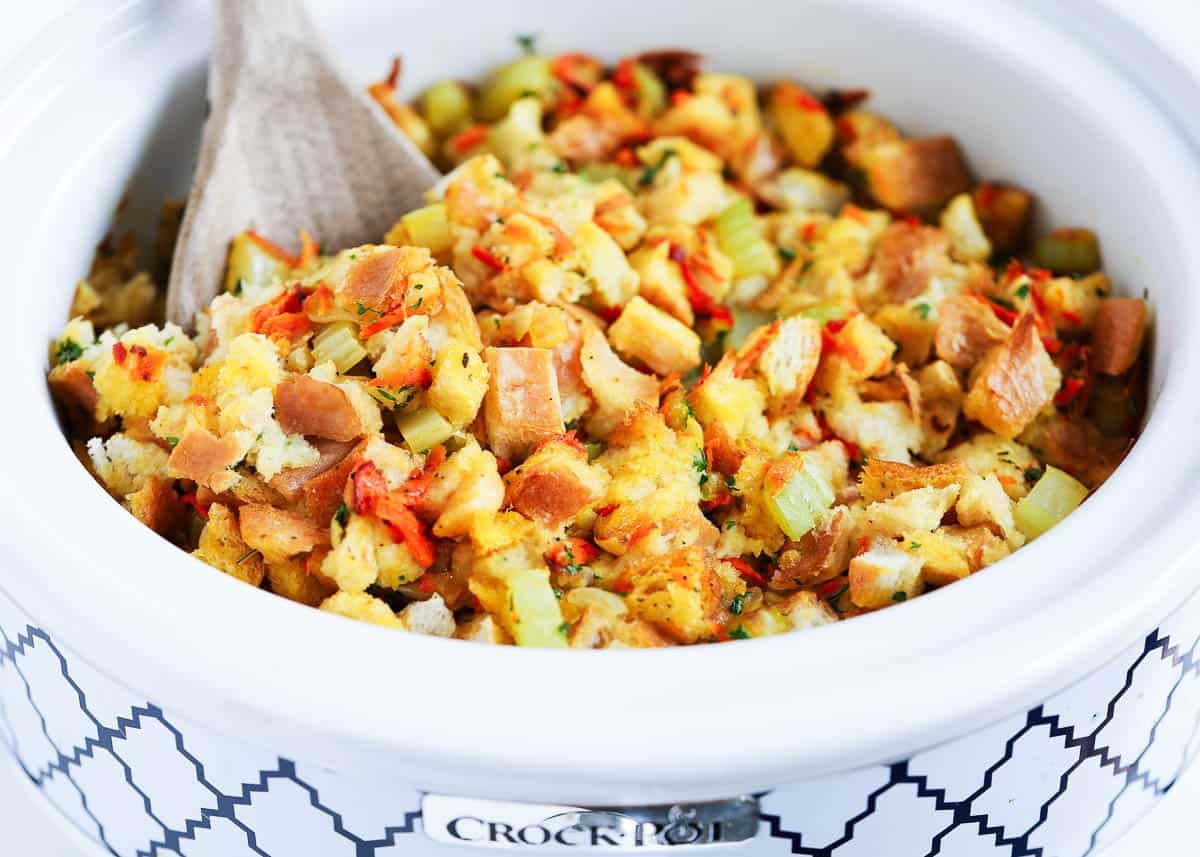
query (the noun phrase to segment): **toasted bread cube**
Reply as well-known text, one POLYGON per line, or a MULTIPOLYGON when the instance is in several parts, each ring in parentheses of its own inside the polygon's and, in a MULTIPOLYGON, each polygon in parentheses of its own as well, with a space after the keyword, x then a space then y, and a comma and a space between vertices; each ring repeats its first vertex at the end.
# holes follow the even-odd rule
POLYGON ((979 221, 995 252, 1008 253, 1017 250, 1026 232, 1033 200, 1030 194, 1016 187, 985 182, 972 190, 972 198, 979 221))
POLYGON ((820 519, 814 528, 797 541, 786 544, 780 553, 770 581, 770 588, 778 590, 788 590, 822 583, 843 573, 852 554, 854 526, 853 517, 845 506, 835 506, 820 519))
POLYGON ((321 610, 368 623, 395 629, 403 629, 404 625, 387 603, 363 592, 337 592, 320 604, 321 610))
POLYGON ((849 187, 819 172, 798 167, 793 167, 782 171, 759 185, 757 189, 760 196, 778 209, 804 212, 817 211, 835 214, 851 199, 849 187))
POLYGON ((937 356, 956 368, 967 369, 974 367, 995 346, 1003 342, 1009 334, 1009 329, 995 314, 985 301, 969 295, 958 295, 943 300, 939 306, 935 343, 937 356))
POLYGON ((573 519, 582 511, 602 496, 605 482, 598 468, 589 465, 586 452, 578 442, 553 439, 539 446, 525 462, 506 476, 508 504, 525 516, 537 520, 550 527, 556 527, 573 519))
POLYGON ((985 526, 1004 538, 1021 544, 1024 540, 1015 525, 1013 503, 994 474, 984 476, 972 475, 962 485, 962 489, 955 507, 958 522, 965 527, 985 526))
POLYGON ((824 600, 811 591, 801 591, 792 595, 776 606, 776 610, 789 620, 793 630, 803 630, 837 622, 840 618, 836 611, 824 600))
POLYGON ((481 614, 473 617, 460 625, 455 633, 456 638, 470 641, 501 645, 509 645, 513 642, 511 637, 497 621, 490 614, 481 614))
POLYGON ((551 350, 532 348, 501 348, 489 347, 483 352, 489 375, 489 388, 484 400, 484 409, 488 442, 495 454, 510 460, 521 459, 538 443, 564 430, 556 375, 551 350))
POLYGON ((769 107, 777 126, 792 157, 799 166, 812 168, 820 162, 833 143, 835 132, 833 121, 823 104, 798 85, 790 82, 780 82, 771 90, 769 107))
POLYGON ((995 474, 1010 498, 1016 501, 1028 493, 1029 483, 1026 478, 1027 473, 1031 474, 1040 468, 1040 462, 1027 446, 991 433, 983 432, 938 454, 939 462, 961 461, 974 472, 981 475, 995 474))
POLYGON ((712 633, 712 623, 717 619, 721 609, 721 582, 714 569, 705 562, 704 552, 699 546, 672 550, 664 555, 652 556, 629 566, 623 571, 619 583, 628 586, 627 605, 634 617, 651 623, 660 631, 679 642, 694 642, 712 633))
POLYGON ((418 507, 418 512, 435 519, 433 534, 440 538, 458 538, 475 532, 482 523, 496 516, 504 502, 504 485, 499 474, 495 456, 472 442, 452 455, 435 471, 431 486, 418 507))
POLYGON ((1099 372, 1110 375, 1121 375, 1130 369, 1138 356, 1145 331, 1147 311, 1145 300, 1129 298, 1111 298, 1101 302, 1096 311, 1092 336, 1094 365, 1099 372))
POLYGON ((489 371, 478 350, 458 340, 451 340, 442 345, 438 352, 433 368, 433 381, 427 393, 427 402, 456 429, 464 427, 473 421, 483 401, 489 386, 489 371))
POLYGON ((894 211, 911 214, 938 208, 954 196, 970 189, 970 178, 958 143, 952 136, 945 135, 918 140, 903 139, 881 143, 871 148, 866 159, 866 170, 871 193, 880 204, 894 211))
POLYGON ((609 340, 616 351, 626 358, 639 360, 657 374, 666 375, 675 372, 684 373, 700 364, 700 338, 693 330, 639 296, 634 296, 608 331, 609 340))
POLYGON ((964 414, 1002 437, 1014 438, 1024 429, 1052 399, 1061 382, 1061 374, 1047 353, 1037 331, 1035 317, 1027 313, 1018 320, 1005 343, 993 349, 972 374, 973 379, 963 406, 964 414))
POLYGON ((269 562, 311 552, 315 547, 327 545, 329 541, 329 530, 300 515, 268 505, 251 503, 241 506, 238 512, 241 536, 250 547, 260 552, 269 562))
POLYGON ((603 332, 591 324, 585 325, 580 356, 582 377, 595 398, 597 407, 588 422, 588 430, 594 436, 606 436, 640 403, 652 405, 657 403, 659 382, 654 376, 637 371, 621 360, 613 350, 603 332))
POLYGON ((265 565, 262 556, 252 548, 242 539, 236 518, 231 510, 222 504, 215 503, 210 506, 207 520, 201 533, 198 546, 193 555, 230 576, 256 587, 261 584, 265 574, 265 565))
POLYGON ((144 524, 162 535, 169 535, 177 530, 185 520, 186 507, 182 504, 170 481, 156 476, 149 476, 139 489, 125 496, 125 504, 130 512, 144 524))
POLYGON ((922 577, 927 584, 937 586, 945 585, 962 579, 970 575, 973 569, 968 557, 964 540, 954 536, 947 535, 944 528, 931 533, 920 531, 907 534, 903 543, 918 556, 922 565, 922 577))
POLYGON ((267 563, 266 575, 269 586, 273 593, 308 606, 316 607, 337 591, 337 585, 319 573, 309 573, 305 558, 290 558, 267 563))
POLYGON ((940 225, 949 237, 951 253, 956 261, 965 263, 973 261, 984 262, 991 256, 991 244, 977 217, 971 195, 967 193, 960 193, 953 198, 943 211, 940 218, 940 225))
POLYGON ((452 637, 457 629, 453 614, 446 605, 440 594, 434 594, 428 600, 411 602, 400 612, 399 617, 406 630, 417 633, 422 633, 434 636, 452 637))
POLYGON ((780 320, 778 331, 767 345, 756 362, 756 366, 766 382, 770 407, 776 413, 788 412, 800 406, 819 364, 822 349, 821 324, 814 319, 795 316, 780 320))
POLYGON ((849 594, 855 606, 870 609, 886 607, 912 597, 920 592, 922 585, 922 562, 914 550, 898 547, 892 540, 876 539, 868 550, 854 557, 849 566, 849 594))
POLYGON ((933 279, 949 267, 950 260, 948 254, 950 239, 944 231, 938 228, 901 221, 893 223, 886 228, 881 236, 876 250, 875 265, 883 289, 892 302, 904 302, 926 291, 933 279))
POLYGON ((881 500, 870 504, 858 512, 859 529, 883 536, 897 537, 913 530, 932 531, 940 525, 943 518, 958 498, 960 491, 959 484, 951 484, 940 488, 926 487, 908 491, 886 500, 881 500))
POLYGON ((970 475, 968 468, 960 461, 924 466, 915 466, 871 457, 861 471, 859 488, 862 499, 867 502, 883 500, 923 487, 942 488, 952 484, 963 485, 970 475))

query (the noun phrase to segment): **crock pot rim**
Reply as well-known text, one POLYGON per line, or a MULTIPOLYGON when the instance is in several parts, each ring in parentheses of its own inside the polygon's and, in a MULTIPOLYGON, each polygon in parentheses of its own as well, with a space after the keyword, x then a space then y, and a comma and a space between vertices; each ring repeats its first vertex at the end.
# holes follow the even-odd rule
MULTIPOLYGON (((866 642, 885 639, 891 655, 925 658, 924 669, 946 675, 967 675, 971 668, 965 645, 957 658, 953 652, 935 652, 931 637, 915 632, 932 622, 946 599, 979 601, 990 597, 1003 568, 1012 577, 1018 565, 1032 566, 1055 545, 1085 534, 1094 524, 1086 507, 1050 535, 993 569, 995 575, 981 575, 898 608, 841 625, 800 634, 723 646, 655 652, 552 652, 486 648, 388 632, 324 615, 261 592, 253 592, 220 575, 192 574, 202 570, 168 544, 148 537, 143 528, 89 481, 97 514, 118 539, 128 537, 142 544, 144 558, 180 572, 179 582, 188 593, 227 607, 245 634, 269 644, 266 628, 273 634, 295 634, 298 642, 307 643, 310 633, 324 644, 296 654, 289 669, 295 671, 294 660, 318 655, 321 648, 359 654, 376 664, 395 657, 431 661, 425 668, 432 690, 449 690, 448 662, 462 663, 463 674, 483 677, 517 673, 530 678, 554 673, 554 680, 567 686, 578 677, 571 673, 586 673, 595 682, 635 691, 624 700, 649 712, 656 706, 677 707, 679 700, 663 701, 650 677, 707 675, 711 686, 697 695, 694 688, 671 688, 673 695, 692 701, 706 697, 712 712, 736 715, 732 701, 718 699, 721 674, 743 678, 754 673, 755 662, 795 659, 810 649, 835 647, 847 651, 856 640, 860 654, 867 652, 866 642), (905 645, 920 638, 921 646, 905 645), (644 673, 635 683, 629 676, 644 673)), ((993 639, 1017 640, 1025 633, 1059 641, 1053 661, 1082 664, 1075 677, 1096 666, 1130 640, 1125 635, 1144 631, 1138 620, 1167 612, 1162 606, 1191 584, 1174 573, 1182 568, 1186 551, 1194 550, 1195 537, 1187 531, 1186 520, 1200 505, 1200 500, 1182 500, 1158 534, 1139 543, 1145 559, 1160 556, 1159 586, 1146 588, 1114 606, 1111 587, 1102 593, 1099 580, 1082 595, 1073 615, 1061 605, 1043 603, 1022 622, 1005 623, 993 639), (1068 640, 1067 628, 1077 628, 1082 614, 1095 619, 1089 631, 1068 640), (1057 630, 1052 634, 1039 623, 1057 630), (1086 600, 1089 614, 1080 606, 1086 600)), ((276 703, 283 697, 294 703, 308 702, 312 708, 297 707, 289 715, 375 748, 383 747, 432 764, 450 758, 453 733, 445 728, 437 739, 428 733, 413 741, 371 719, 371 728, 349 716, 344 724, 329 716, 333 710, 316 697, 283 693, 275 674, 284 662, 274 659, 246 663, 237 671, 213 669, 209 658, 188 650, 187 641, 158 636, 144 627, 123 627, 111 619, 93 624, 104 627, 131 656, 137 652, 163 669, 172 667, 213 692, 221 702, 275 721, 279 716, 276 703)), ((21 80, 30 76, 27 71, 79 37, 137 7, 134 3, 110 13, 96 5, 61 20, 0 77, 0 92, 16 93, 0 100, 0 116, 18 99, 21 80)), ((55 632, 88 659, 87 630, 64 617, 84 618, 93 602, 83 594, 58 587, 56 593, 39 593, 35 587, 23 586, 13 593, 52 626, 60 615, 55 632), (73 610, 55 610, 72 602, 73 610)), ((1007 700, 995 717, 1044 691, 1061 685, 1061 668, 1027 662, 1028 674, 1041 670, 1041 677, 1027 679, 1022 691, 995 691, 962 708, 958 716, 945 718, 949 728, 964 730, 995 700, 1007 700)), ((1183 379, 1196 364, 1197 346, 1179 343, 1145 436, 1166 432, 1165 417, 1182 415, 1183 379)), ((839 767, 856 756, 840 745, 819 753, 803 746, 791 754, 778 752, 779 762, 772 767, 755 763, 754 777, 786 769, 793 778, 797 770, 816 771, 835 758, 839 767)), ((196 624, 178 604, 165 606, 153 588, 136 592, 129 585, 122 593, 144 610, 131 615, 159 615, 156 630, 168 629, 176 622, 196 624)), ((551 748, 520 747, 520 756, 507 751, 483 753, 491 764, 552 770, 551 748)), ((29 533, 46 528, 46 521, 5 486, 0 501, 11 521, 21 521, 29 533)), ((1096 497, 1111 495, 1131 479, 1137 463, 1148 451, 1139 443, 1126 463, 1096 497)), ((83 565, 94 564, 87 545, 64 545, 60 549, 83 565)), ((863 740, 862 761, 872 760, 883 743, 899 752, 900 745, 878 740, 863 740)), ((698 784, 704 781, 700 771, 734 761, 732 754, 692 768, 698 784)), ((498 708, 520 711, 522 691, 500 700, 498 708)), ((601 754, 580 763, 584 770, 605 771, 601 754)), ((7 139, 0 135, 0 158, 20 134, 15 129, 7 139)), ((779 705, 805 701, 793 691, 780 693, 779 705)), ((888 676, 879 676, 876 698, 887 698, 888 676)), ((1102 577, 1111 583, 1119 567, 1132 565, 1127 559, 1106 570, 1102 577)), ((462 748, 458 762, 479 756, 480 747, 462 748)), ((788 678, 829 678, 834 674, 828 669, 788 678)), ((246 639, 214 646, 227 652, 246 644, 246 639)), ((860 0, 860 6, 879 6, 878 0, 860 0)), ((978 630, 980 638, 993 630, 986 625, 978 630)), ((326 653, 324 664, 332 666, 337 662, 326 653)), ((101 670, 111 673, 107 663, 95 663, 101 670)), ((434 718, 432 728, 450 724, 434 718)), ((863 738, 872 723, 862 722, 863 738)), ((377 704, 388 700, 387 695, 374 697, 377 704)), ((843 689, 835 680, 824 687, 843 689)), ((404 696, 392 694, 391 701, 400 702, 404 696)))

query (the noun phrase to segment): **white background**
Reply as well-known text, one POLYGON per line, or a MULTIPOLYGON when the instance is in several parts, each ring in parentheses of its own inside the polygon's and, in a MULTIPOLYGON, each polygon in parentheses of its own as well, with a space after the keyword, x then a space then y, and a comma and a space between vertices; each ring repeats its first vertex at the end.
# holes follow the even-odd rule
MULTIPOLYGON (((0 855, 16 857, 83 857, 75 842, 58 830, 35 802, 7 758, 0 758, 0 855)), ((1103 857, 1185 857, 1198 853, 1194 837, 1196 808, 1200 806, 1200 766, 1195 766, 1149 816, 1103 857)), ((1103 0, 1110 5, 1130 15, 1200 74, 1200 4, 1193 0, 1103 0)), ((0 28, 0 68, 6 65, 40 30, 72 6, 75 0, 47 0, 7 2, 0 2, 4 23, 0 28)))

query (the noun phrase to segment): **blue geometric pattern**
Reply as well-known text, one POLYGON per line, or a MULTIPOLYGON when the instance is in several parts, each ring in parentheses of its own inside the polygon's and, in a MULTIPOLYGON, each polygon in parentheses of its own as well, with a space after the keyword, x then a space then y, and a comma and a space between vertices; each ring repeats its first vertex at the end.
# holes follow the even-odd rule
MULTIPOLYGON (((760 796, 762 825, 758 837, 739 852, 748 856, 796 854, 812 857, 1028 857, 1085 857, 1110 843, 1168 789, 1200 749, 1200 598, 1195 597, 1124 656, 1033 709, 901 761, 780 787, 760 796)), ((0 591, 0 738, 32 784, 76 827, 115 857, 239 857, 446 855, 479 852, 432 842, 420 832, 420 793, 414 784, 361 780, 274 755, 172 716, 65 653, 0 591)))

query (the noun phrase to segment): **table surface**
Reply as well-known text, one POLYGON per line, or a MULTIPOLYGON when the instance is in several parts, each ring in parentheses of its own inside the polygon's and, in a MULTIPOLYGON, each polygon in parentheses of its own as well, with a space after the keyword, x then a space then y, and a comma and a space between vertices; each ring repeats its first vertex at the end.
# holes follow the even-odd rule
MULTIPOLYGON (((1194 766, 1140 825, 1105 853, 1104 857, 1181 857, 1195 853, 1194 846, 1188 844, 1195 830, 1194 807, 1200 806, 1200 766, 1194 766)), ((83 857, 75 842, 53 825, 40 806, 35 807, 29 791, 19 780, 15 767, 6 761, 0 765, 0 854, 36 857, 83 857)), ((1124 13, 1137 16, 1143 26, 1159 38, 1174 53, 1200 71, 1200 5, 1188 0, 1102 0, 1124 13)), ((14 3, 5 12, 6 25, 0 29, 0 68, 4 65, 48 24, 74 4, 74 0, 40 0, 36 3, 14 3)))

